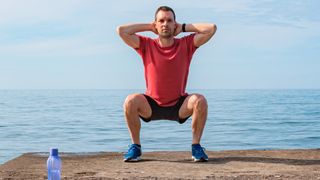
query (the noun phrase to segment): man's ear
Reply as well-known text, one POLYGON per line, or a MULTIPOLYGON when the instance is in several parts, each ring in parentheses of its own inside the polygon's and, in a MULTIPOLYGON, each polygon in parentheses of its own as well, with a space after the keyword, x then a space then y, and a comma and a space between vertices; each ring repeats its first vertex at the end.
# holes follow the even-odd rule
POLYGON ((156 34, 158 34, 158 32, 156 28, 156 21, 153 21, 152 25, 153 27, 153 32, 156 34))

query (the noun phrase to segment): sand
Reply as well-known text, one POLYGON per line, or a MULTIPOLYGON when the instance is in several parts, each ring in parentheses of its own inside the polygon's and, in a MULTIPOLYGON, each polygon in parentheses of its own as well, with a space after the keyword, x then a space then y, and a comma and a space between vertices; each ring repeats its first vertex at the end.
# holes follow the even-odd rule
MULTIPOLYGON (((136 163, 124 163, 122 160, 122 153, 112 152, 104 152, 92 154, 82 154, 62 153, 61 156, 63 165, 62 172, 62 179, 291 179, 313 179, 320 180, 320 149, 307 150, 245 150, 223 151, 207 151, 210 161, 205 163, 195 163, 191 161, 191 152, 145 152, 142 157, 143 161, 136 163)), ((47 179, 46 168, 46 164, 47 154, 39 153, 26 153, 0 166, 0 179, 47 179)))

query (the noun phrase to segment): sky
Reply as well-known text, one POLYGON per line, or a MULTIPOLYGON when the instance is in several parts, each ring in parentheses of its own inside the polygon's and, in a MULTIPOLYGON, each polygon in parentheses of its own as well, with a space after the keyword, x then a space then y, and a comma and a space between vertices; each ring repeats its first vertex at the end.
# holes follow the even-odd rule
MULTIPOLYGON (((137 1, 77 0, 30 0, 26 1, 16 0, 0 0, 0 89, 145 89, 143 66, 140 56, 131 48, 124 43, 116 33, 116 27, 122 24, 131 23, 151 23, 154 18, 154 13, 158 6, 165 5, 172 7, 175 11, 178 23, 191 23, 206 22, 215 23, 218 29, 214 37, 206 44, 200 47, 195 53, 190 67, 189 78, 186 89, 320 89, 320 14, 318 10, 320 6, 320 0, 239 0, 206 0, 198 1, 190 0, 160 1, 141 0, 137 1)), ((144 35, 156 38, 151 32, 145 32, 144 35)), ((180 37, 188 34, 180 34, 180 37)))

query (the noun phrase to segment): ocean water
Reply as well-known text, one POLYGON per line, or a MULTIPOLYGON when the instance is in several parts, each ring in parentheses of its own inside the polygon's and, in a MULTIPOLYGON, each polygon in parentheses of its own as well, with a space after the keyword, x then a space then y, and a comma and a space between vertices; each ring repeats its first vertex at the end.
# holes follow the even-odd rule
MULTIPOLYGON (((50 147, 58 147, 61 152, 89 152, 112 151, 126 152, 130 139, 123 114, 122 103, 129 93, 143 92, 143 90, 0 90, 0 164, 27 152, 48 152, 50 147)), ((300 148, 304 149, 320 147, 320 90, 188 90, 189 94, 196 92, 206 96, 209 106, 208 118, 201 144, 209 150, 270 149, 293 149, 300 148)), ((178 150, 189 151, 191 142, 191 118, 183 125, 170 121, 160 121, 148 123, 142 123, 141 138, 143 151, 159 151, 163 150, 174 151, 178 150)))

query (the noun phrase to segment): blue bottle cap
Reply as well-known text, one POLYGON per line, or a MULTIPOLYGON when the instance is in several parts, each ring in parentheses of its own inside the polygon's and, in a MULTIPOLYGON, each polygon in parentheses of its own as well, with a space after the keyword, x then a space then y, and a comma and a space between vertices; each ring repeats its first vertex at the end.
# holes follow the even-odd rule
POLYGON ((50 156, 58 156, 58 148, 51 148, 50 151, 50 156))

